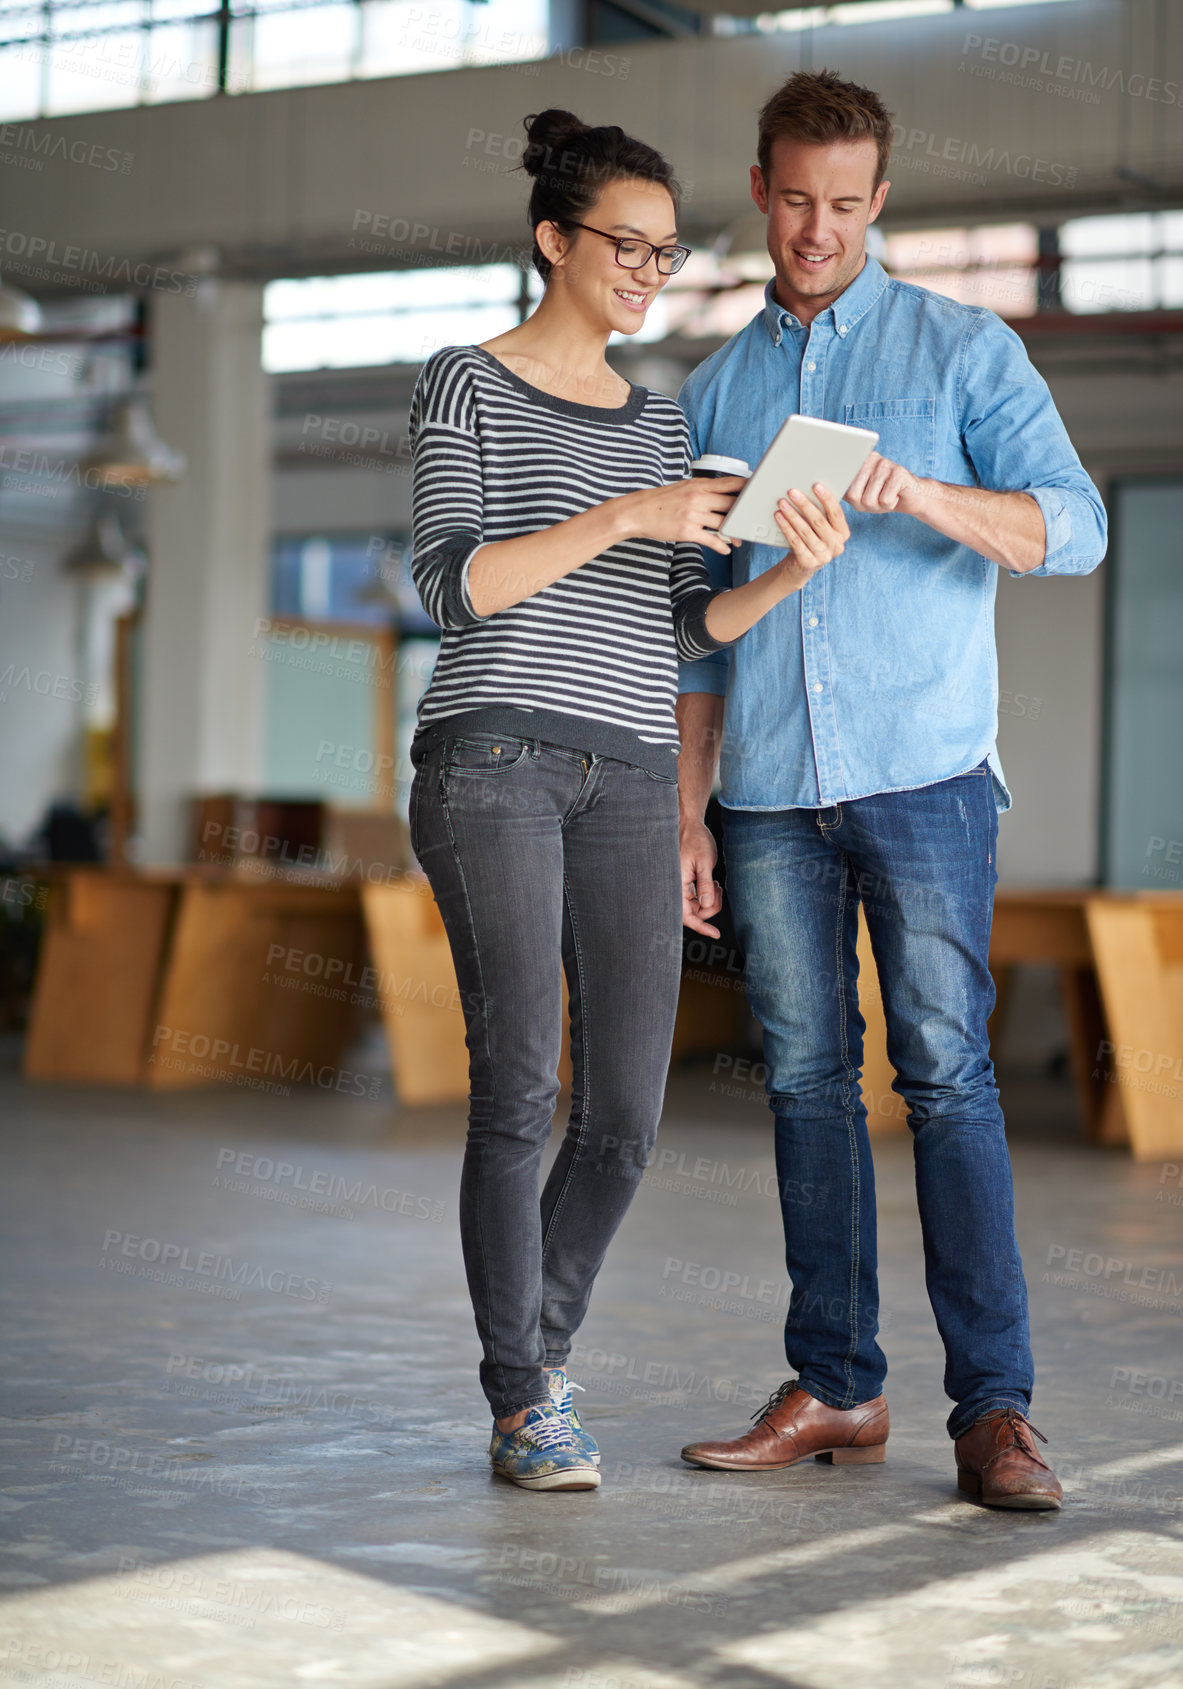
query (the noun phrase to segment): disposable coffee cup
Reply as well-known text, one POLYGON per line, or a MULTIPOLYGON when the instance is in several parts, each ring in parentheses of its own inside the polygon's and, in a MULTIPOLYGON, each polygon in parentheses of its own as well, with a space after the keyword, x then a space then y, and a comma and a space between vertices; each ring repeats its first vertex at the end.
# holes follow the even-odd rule
POLYGON ((690 464, 691 476, 697 478, 715 478, 729 476, 737 476, 750 477, 751 471, 748 461, 737 458, 718 454, 705 454, 690 464))

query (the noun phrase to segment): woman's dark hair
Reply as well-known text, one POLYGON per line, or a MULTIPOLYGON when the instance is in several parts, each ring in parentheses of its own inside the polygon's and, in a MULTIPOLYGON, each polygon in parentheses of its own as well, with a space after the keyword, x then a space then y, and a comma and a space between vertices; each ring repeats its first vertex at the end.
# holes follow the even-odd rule
MULTIPOLYGON (((681 189, 668 162, 658 151, 614 126, 587 126, 567 110, 550 109, 523 119, 527 137, 521 166, 534 180, 527 214, 532 230, 549 221, 567 233, 592 209, 604 187, 617 179, 640 179, 665 187, 678 210, 681 189)), ((534 240, 533 264, 544 282, 553 267, 534 240)))

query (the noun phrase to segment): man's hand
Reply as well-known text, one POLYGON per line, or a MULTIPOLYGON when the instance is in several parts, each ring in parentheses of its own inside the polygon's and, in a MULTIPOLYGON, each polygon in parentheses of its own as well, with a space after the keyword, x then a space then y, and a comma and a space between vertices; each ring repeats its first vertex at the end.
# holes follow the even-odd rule
POLYGON ((872 453, 849 488, 844 500, 856 511, 877 514, 896 512, 911 515, 943 535, 1008 569, 1023 573, 1039 567, 1046 558, 1046 533, 1042 509, 1030 493, 956 485, 921 477, 876 453, 872 453))
POLYGON ((717 916, 722 906, 722 892, 713 875, 717 854, 715 839, 704 822, 684 819, 679 827, 679 840, 682 870, 683 903, 683 925, 715 939, 720 936, 719 929, 709 924, 708 917, 717 916))
POLYGON ((845 496, 845 502, 857 511, 867 513, 899 513, 919 516, 924 502, 927 483, 902 466, 873 451, 856 476, 845 496))

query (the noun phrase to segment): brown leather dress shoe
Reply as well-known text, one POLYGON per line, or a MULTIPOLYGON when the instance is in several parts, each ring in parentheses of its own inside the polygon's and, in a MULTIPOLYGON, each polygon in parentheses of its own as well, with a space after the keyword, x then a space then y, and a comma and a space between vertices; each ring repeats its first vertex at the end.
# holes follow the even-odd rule
POLYGON ((890 1418, 883 1395, 848 1410, 837 1410, 812 1397, 794 1380, 781 1385, 754 1417, 755 1427, 735 1440, 691 1444, 682 1449, 682 1458, 693 1465, 720 1470, 771 1470, 789 1467, 810 1457, 835 1464, 883 1462, 890 1418))
POLYGON ((1062 1488, 1053 1471, 1038 1453, 1034 1440, 1048 1441, 1013 1407, 984 1414, 955 1443, 958 1490, 978 1498, 984 1505, 1000 1508, 1032 1510, 1059 1509, 1062 1499, 1062 1488))

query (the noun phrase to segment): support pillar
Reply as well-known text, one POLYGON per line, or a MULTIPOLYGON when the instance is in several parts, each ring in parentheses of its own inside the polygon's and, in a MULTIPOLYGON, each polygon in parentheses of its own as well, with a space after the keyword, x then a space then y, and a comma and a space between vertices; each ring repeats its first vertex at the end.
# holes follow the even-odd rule
POLYGON ((137 717, 139 737, 137 788, 141 861, 149 866, 177 862, 185 852, 190 798, 227 790, 253 795, 259 790, 262 764, 263 671, 261 661, 251 653, 256 620, 266 614, 270 508, 270 382, 262 367, 262 286, 203 278, 192 295, 161 294, 152 304, 152 411, 160 437, 187 456, 187 471, 178 483, 151 488, 148 527, 150 560, 137 717))

